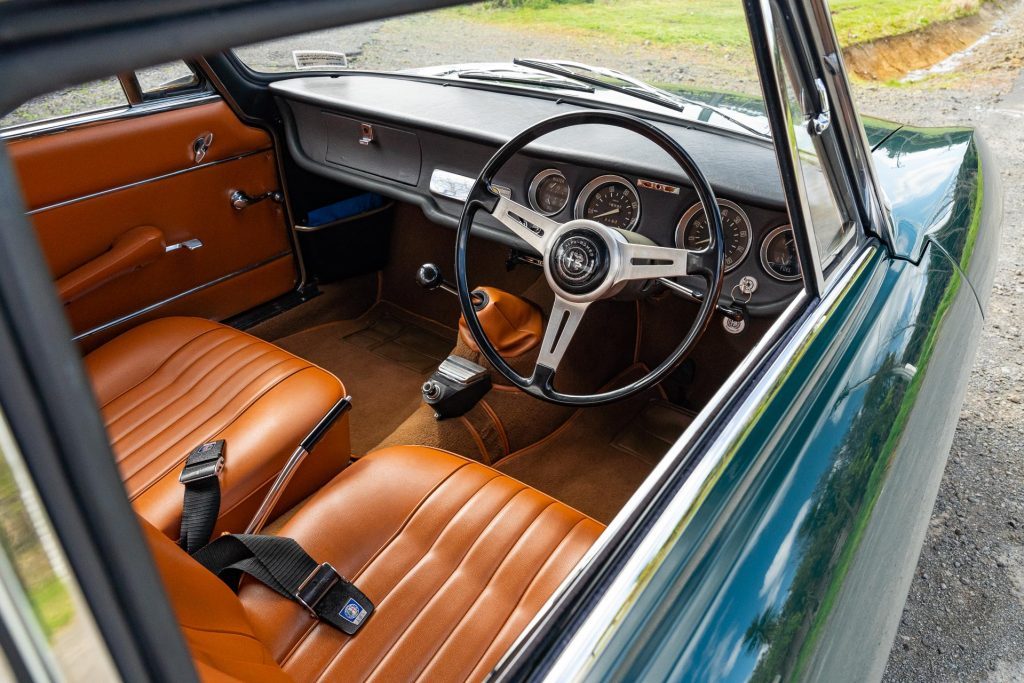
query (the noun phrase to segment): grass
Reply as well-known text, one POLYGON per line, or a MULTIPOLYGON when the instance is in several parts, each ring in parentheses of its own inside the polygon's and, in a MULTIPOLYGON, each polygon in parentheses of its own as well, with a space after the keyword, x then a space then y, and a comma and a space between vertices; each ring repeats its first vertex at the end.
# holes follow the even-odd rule
MULTIPOLYGON (((576 1, 530 0, 501 0, 482 3, 454 10, 463 16, 485 22, 545 29, 570 33, 587 33, 618 36, 622 41, 666 47, 689 47, 724 51, 749 46, 749 39, 741 3, 737 0, 609 0, 576 1)), ((983 0, 834 0, 831 4, 837 33, 842 45, 846 46, 918 30, 931 24, 963 17, 978 12, 983 0)))
POLYGON ((28 595, 33 608, 46 635, 51 636, 63 626, 70 622, 74 614, 74 607, 70 597, 64 585, 58 578, 51 576, 29 588, 28 595))

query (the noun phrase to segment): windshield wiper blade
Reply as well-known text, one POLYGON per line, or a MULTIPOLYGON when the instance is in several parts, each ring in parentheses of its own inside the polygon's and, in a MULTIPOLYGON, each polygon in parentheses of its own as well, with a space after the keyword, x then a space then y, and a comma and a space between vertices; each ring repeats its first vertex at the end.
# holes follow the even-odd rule
POLYGON ((770 135, 743 122, 731 115, 712 105, 662 90, 630 75, 611 69, 574 62, 566 62, 515 58, 512 63, 578 81, 584 83, 648 101, 681 112, 685 110, 684 104, 694 106, 713 112, 746 131, 761 138, 770 139, 770 135), (572 71, 576 68, 617 80, 630 85, 620 85, 572 71))
POLYGON ((595 92, 593 87, 563 79, 529 78, 525 76, 515 76, 503 75, 497 72, 477 71, 465 71, 456 73, 457 78, 485 81, 501 82, 560 89, 584 92, 595 92))
MULTIPOLYGON (((594 87, 610 90, 665 106, 680 112, 684 109, 683 105, 660 95, 653 94, 644 89, 636 89, 607 82, 598 78, 577 73, 558 62, 529 59, 514 58, 512 63, 581 82, 594 87)), ((589 66, 585 69, 594 73, 601 74, 603 70, 589 66)), ((619 76, 608 73, 604 75, 623 80, 619 76)))

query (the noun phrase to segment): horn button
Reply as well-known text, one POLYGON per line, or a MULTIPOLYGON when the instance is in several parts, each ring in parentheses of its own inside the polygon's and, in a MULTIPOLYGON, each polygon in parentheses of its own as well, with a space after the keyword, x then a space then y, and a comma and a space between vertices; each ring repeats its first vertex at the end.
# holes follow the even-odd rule
POLYGON ((590 228, 577 228, 569 230, 557 237, 549 252, 549 273, 558 287, 572 294, 581 295, 590 293, 597 289, 605 280, 610 268, 609 249, 603 237, 590 228))

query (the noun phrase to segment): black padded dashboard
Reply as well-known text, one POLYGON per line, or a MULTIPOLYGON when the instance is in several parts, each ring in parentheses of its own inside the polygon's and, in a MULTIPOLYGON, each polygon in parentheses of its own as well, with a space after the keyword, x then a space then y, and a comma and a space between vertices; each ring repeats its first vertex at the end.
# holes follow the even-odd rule
MULTIPOLYGON (((583 108, 563 101, 405 78, 355 73, 280 80, 270 86, 285 120, 287 146, 295 161, 308 171, 420 206, 430 219, 449 226, 457 225, 463 203, 431 190, 431 180, 438 171, 473 179, 499 146, 524 129, 552 115, 583 108)), ((629 131, 608 126, 586 125, 558 131, 529 146, 499 173, 496 181, 510 190, 514 200, 528 205, 528 185, 540 170, 557 169, 567 178, 571 198, 554 219, 570 220, 580 189, 595 177, 611 174, 623 177, 637 189, 642 209, 636 230, 664 246, 672 246, 679 217, 698 200, 686 177, 659 147, 629 131), (640 180, 679 187, 676 195, 638 185, 640 180)), ((774 152, 769 143, 692 127, 657 122, 689 152, 713 185, 717 196, 740 204, 750 219, 754 239, 748 254, 726 277, 723 299, 727 300, 742 276, 754 276, 760 285, 749 301, 751 313, 775 311, 800 289, 800 283, 778 281, 769 276, 759 262, 760 241, 775 228, 788 222, 774 152)), ((490 216, 480 216, 473 233, 519 247, 523 244, 490 216)))

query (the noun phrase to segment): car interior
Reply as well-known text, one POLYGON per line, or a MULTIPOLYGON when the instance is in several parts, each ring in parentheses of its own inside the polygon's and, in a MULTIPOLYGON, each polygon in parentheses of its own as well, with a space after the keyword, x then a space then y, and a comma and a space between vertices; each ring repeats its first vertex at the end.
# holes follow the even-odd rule
POLYGON ((200 674, 251 680, 347 678, 386 680, 482 679, 495 666, 705 406, 804 286, 772 145, 766 136, 664 114, 641 102, 633 115, 607 122, 563 92, 360 71, 312 72, 276 77, 262 88, 262 120, 221 79, 226 64, 245 74, 245 66, 226 54, 218 70, 197 59, 189 86, 110 115, 8 131, 6 145, 21 182, 24 200, 94 391, 112 452, 200 674), (194 448, 223 440, 223 459, 218 463, 219 509, 211 536, 247 531, 295 452, 319 428, 322 433, 264 516, 263 533, 294 539, 317 562, 327 562, 374 602, 373 613, 354 636, 336 629, 258 580, 243 579, 236 593, 182 550, 183 472, 194 448), (704 268, 691 255, 719 252, 719 261, 704 268), (561 124, 544 133, 540 122, 568 114, 561 124), (719 216, 706 215, 711 189, 719 216), (508 159, 491 159, 511 139, 508 159), (669 251, 692 259, 679 268, 669 251), (591 285, 613 270, 597 295, 591 285))

